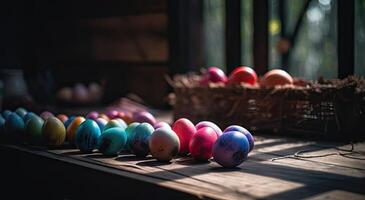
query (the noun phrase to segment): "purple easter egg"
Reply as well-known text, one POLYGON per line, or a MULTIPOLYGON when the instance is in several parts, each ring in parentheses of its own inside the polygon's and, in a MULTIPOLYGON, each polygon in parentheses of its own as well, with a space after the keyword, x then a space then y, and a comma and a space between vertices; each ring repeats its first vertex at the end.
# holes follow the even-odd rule
POLYGON ((91 112, 86 115, 86 119, 91 119, 96 120, 98 118, 99 114, 98 112, 94 111, 91 112))
POLYGON ((151 124, 153 127, 156 122, 156 120, 154 116, 150 113, 146 111, 140 111, 142 112, 137 112, 133 114, 133 118, 135 122, 139 122, 141 123, 145 122, 151 124))

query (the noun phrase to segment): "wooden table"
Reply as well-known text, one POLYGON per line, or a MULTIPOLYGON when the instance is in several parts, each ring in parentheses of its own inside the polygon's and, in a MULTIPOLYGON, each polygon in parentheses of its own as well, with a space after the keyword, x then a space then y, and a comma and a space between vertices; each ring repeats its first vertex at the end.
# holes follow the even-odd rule
POLYGON ((11 195, 19 196, 63 199, 104 199, 113 198, 136 199, 156 198, 171 199, 301 199, 365 199, 365 147, 365 143, 354 143, 354 150, 358 152, 340 156, 338 152, 347 153, 334 148, 350 149, 352 145, 336 143, 328 143, 275 137, 271 136, 255 136, 256 142, 255 148, 249 155, 249 159, 235 169, 224 169, 212 160, 205 163, 199 163, 188 157, 177 157, 170 163, 161 163, 151 157, 139 158, 127 153, 123 153, 117 157, 106 157, 97 152, 90 154, 81 154, 79 150, 70 148, 48 149, 23 145, 0 145, 0 153, 2 160, 2 181, 7 183, 3 191, 7 192, 11 195), (301 155, 307 156, 332 154, 324 157, 295 158, 291 157, 281 158, 304 150, 311 150, 301 155), (11 192, 15 187, 19 192, 11 192))

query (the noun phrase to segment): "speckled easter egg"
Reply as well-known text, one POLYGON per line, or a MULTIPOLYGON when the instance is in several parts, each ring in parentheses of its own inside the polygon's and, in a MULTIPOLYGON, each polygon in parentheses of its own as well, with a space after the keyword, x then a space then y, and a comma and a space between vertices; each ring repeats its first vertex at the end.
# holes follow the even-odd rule
POLYGON ((224 167, 235 167, 242 163, 243 161, 247 159, 248 151, 249 153, 249 148, 250 146, 246 136, 243 134, 237 131, 227 131, 229 132, 225 132, 222 136, 218 138, 213 147, 213 155, 214 159, 216 162, 224 167))
POLYGON ((153 126, 156 122, 156 120, 154 116, 150 113, 146 111, 140 111, 142 112, 137 112, 133 114, 133 118, 135 122, 139 122, 141 123, 145 122, 151 124, 153 126))
POLYGON ((76 146, 80 149, 81 152, 86 153, 91 153, 97 146, 98 140, 101 134, 100 128, 99 127, 96 122, 90 119, 88 119, 81 123, 77 130, 75 142, 76 146))
POLYGON ((65 123, 68 119, 67 115, 63 114, 59 114, 56 116, 62 123, 66 124, 65 123))
POLYGON ((42 144, 44 142, 43 139, 42 128, 44 124, 44 120, 41 118, 35 115, 30 117, 26 124, 26 137, 27 141, 31 144, 38 145, 42 144))
POLYGON ((211 158, 212 156, 212 149, 214 144, 217 139, 217 135, 215 130, 210 127, 204 127, 197 130, 197 131, 193 136, 189 144, 189 149, 191 154, 194 159, 201 160, 207 160, 211 158))
POLYGON ((24 123, 26 124, 33 116, 37 116, 38 117, 38 115, 36 115, 36 114, 32 112, 28 112, 24 117, 23 120, 24 118, 24 123))
POLYGON ((24 108, 20 107, 16 109, 15 112, 16 113, 22 118, 24 119, 25 115, 27 114, 27 110, 24 108))
POLYGON ((96 120, 98 118, 99 114, 99 113, 95 111, 91 111, 93 112, 89 112, 86 116, 86 119, 91 119, 96 120))
POLYGON ((108 122, 105 126, 104 125, 103 131, 105 131, 110 128, 119 127, 125 130, 127 127, 126 123, 120 119, 119 120, 117 119, 113 119, 109 121, 108 122))
POLYGON ((149 148, 152 156, 158 160, 161 161, 169 161, 178 153, 180 146, 180 142, 178 137, 175 132, 171 129, 164 128, 160 128, 156 130, 155 130, 151 136, 149 140, 149 148))
POLYGON ((127 136, 123 128, 115 127, 107 130, 103 132, 98 141, 98 150, 104 155, 112 156, 117 155, 119 154, 121 150, 125 147, 127 140, 127 136))
POLYGON ((147 156, 149 152, 149 146, 148 142, 151 135, 154 131, 154 129, 151 124, 147 123, 142 123, 135 127, 132 134, 131 143, 131 149, 132 151, 136 156, 143 157, 147 156))
POLYGON ((130 124, 129 124, 127 128, 125 130, 127 137, 127 143, 125 147, 126 150, 130 150, 131 148, 131 142, 132 134, 134 130, 140 123, 138 122, 134 122, 130 124))
POLYGON ((98 125, 101 131, 102 130, 103 130, 105 126, 108 122, 108 121, 103 118, 97 118, 95 121, 98 125))
POLYGON ((24 138, 25 126, 24 121, 17 113, 13 112, 7 118, 4 125, 5 135, 6 139, 11 141, 14 142, 21 142, 24 138))
POLYGON ((50 146, 59 146, 63 144, 65 140, 66 136, 66 130, 63 123, 57 118, 55 117, 49 117, 47 120, 46 119, 42 128, 42 133, 44 137, 45 141, 46 144, 50 146))
POLYGON ((54 117, 54 114, 48 111, 45 111, 41 113, 40 116, 43 120, 46 120, 50 117, 54 117))
POLYGON ((249 153, 254 147, 254 138, 250 132, 246 129, 241 126, 236 125, 232 125, 228 127, 224 130, 224 133, 230 131, 237 131, 244 134, 246 137, 248 139, 250 148, 249 149, 249 153))
POLYGON ((185 118, 181 118, 174 122, 174 123, 172 126, 172 131, 173 129, 179 138, 180 143, 180 147, 179 154, 184 155, 188 154, 189 152, 189 144, 191 139, 196 132, 197 131, 193 123, 189 120, 185 118))
POLYGON ((218 137, 222 135, 222 131, 217 125, 212 122, 208 121, 204 121, 200 122, 195 126, 198 131, 200 128, 207 127, 211 127, 216 132, 217 136, 218 137))
POLYGON ((76 117, 75 118, 67 128, 67 141, 71 143, 72 144, 76 143, 75 142, 77 130, 81 124, 82 123, 85 121, 85 118, 80 116, 76 117))

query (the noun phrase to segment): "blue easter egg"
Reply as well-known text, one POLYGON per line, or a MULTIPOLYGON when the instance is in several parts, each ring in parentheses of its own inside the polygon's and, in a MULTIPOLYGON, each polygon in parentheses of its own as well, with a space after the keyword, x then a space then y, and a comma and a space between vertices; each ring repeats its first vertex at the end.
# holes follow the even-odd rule
POLYGON ((0 135, 2 136, 4 132, 5 119, 1 116, 3 115, 0 115, 0 135))
POLYGON ((10 115, 12 112, 9 110, 4 110, 2 114, 5 120, 7 120, 7 119, 10 115))
POLYGON ((27 124, 27 122, 32 118, 30 117, 38 116, 36 114, 32 112, 28 112, 24 117, 23 120, 24 118, 24 123, 27 124))
POLYGON ((236 125, 232 125, 228 127, 223 131, 226 132, 233 131, 237 131, 243 133, 247 138, 249 142, 250 146, 249 152, 250 150, 251 152, 254 147, 254 138, 250 132, 246 129, 240 126, 236 125))
POLYGON ((75 118, 75 116, 70 116, 64 123, 66 130, 67 128, 75 118))
POLYGON ((144 122, 135 127, 132 133, 131 143, 131 149, 132 151, 136 156, 143 157, 147 156, 149 152, 149 139, 154 130, 153 126, 148 123, 144 122))
POLYGON ((131 148, 131 141, 133 130, 141 123, 137 122, 132 122, 134 123, 129 124, 127 128, 125 130, 127 137, 127 143, 125 147, 126 150, 130 150, 131 148))
POLYGON ((21 107, 17 108, 15 111, 18 115, 24 119, 25 115, 27 114, 27 110, 21 107))
POLYGON ((248 154, 249 150, 249 142, 246 136, 243 134, 237 131, 228 131, 219 137, 214 144, 212 154, 216 162, 224 167, 235 167, 237 166, 247 159, 248 154))
POLYGON ((107 130, 103 132, 98 141, 98 150, 104 155, 108 155, 110 156, 114 155, 118 155, 125 145, 127 140, 127 137, 125 132, 122 128, 116 127, 107 130))
POLYGON ((76 135, 76 142, 75 140, 76 145, 80 150, 81 152, 86 153, 90 153, 96 148, 98 140, 101 134, 100 128, 99 127, 96 122, 90 119, 88 119, 81 123, 77 130, 76 135))
POLYGON ((9 115, 4 125, 5 133, 7 138, 11 140, 15 140, 19 141, 24 136, 25 126, 23 119, 17 114, 14 112, 9 115))

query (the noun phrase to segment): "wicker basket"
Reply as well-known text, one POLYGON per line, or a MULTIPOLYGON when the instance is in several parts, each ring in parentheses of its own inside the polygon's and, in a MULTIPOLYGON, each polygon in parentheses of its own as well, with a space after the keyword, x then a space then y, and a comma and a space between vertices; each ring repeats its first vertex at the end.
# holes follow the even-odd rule
POLYGON ((241 125, 253 131, 263 131, 271 133, 292 134, 320 138, 342 139, 347 138, 352 140, 364 138, 365 134, 365 79, 357 77, 352 77, 342 80, 336 80, 326 81, 322 80, 315 82, 302 82, 301 86, 291 86, 271 88, 259 88, 259 86, 211 84, 208 86, 203 86, 199 84, 199 76, 195 75, 177 75, 170 82, 174 89, 175 94, 173 103, 174 107, 174 119, 184 117, 189 119, 196 123, 203 120, 209 120, 215 122, 222 128, 235 124, 241 125))

